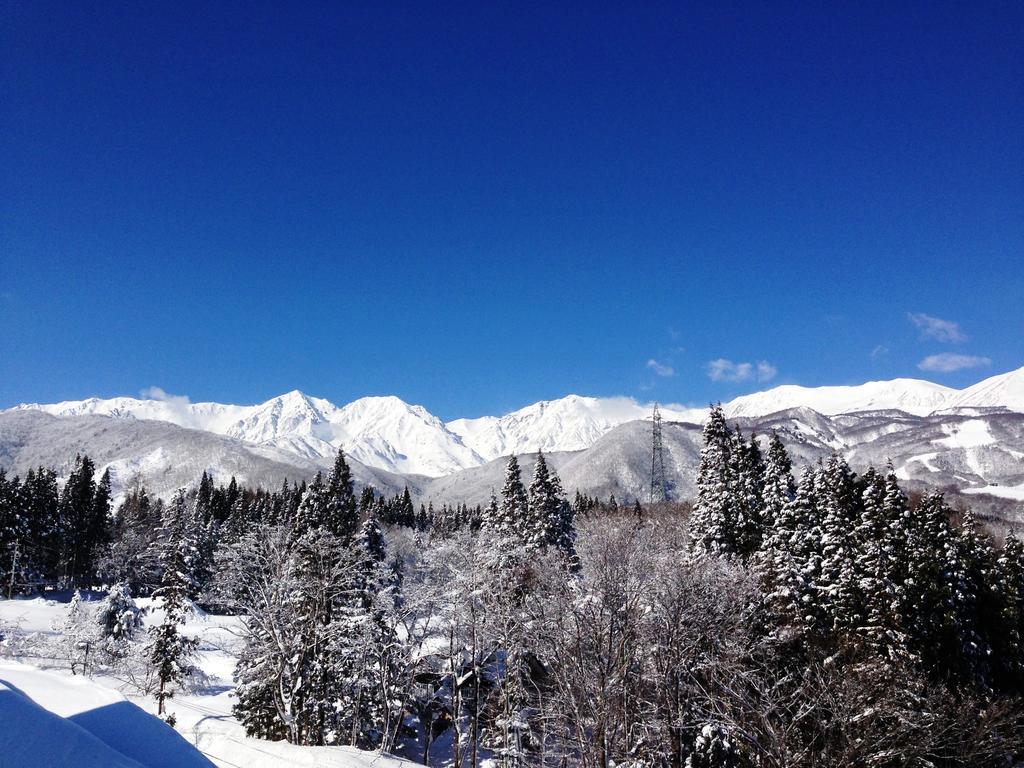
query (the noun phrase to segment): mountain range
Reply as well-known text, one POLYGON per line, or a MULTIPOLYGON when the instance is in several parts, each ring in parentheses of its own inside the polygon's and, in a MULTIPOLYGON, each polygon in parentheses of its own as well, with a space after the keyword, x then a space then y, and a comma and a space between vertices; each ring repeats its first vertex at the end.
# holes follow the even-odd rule
MULTIPOLYGON (((257 405, 194 403, 180 397, 90 399, 49 404, 23 404, 0 412, 0 467, 22 472, 34 464, 63 465, 79 450, 87 450, 101 466, 109 466, 122 486, 138 475, 159 493, 193 482, 205 469, 221 480, 230 476, 267 485, 287 477, 304 478, 329 465, 340 447, 351 457, 357 481, 391 492, 408 485, 420 498, 477 502, 500 484, 503 456, 544 451, 559 469, 567 489, 625 497, 644 496, 649 460, 651 406, 628 398, 598 398, 573 395, 533 404, 505 415, 443 421, 421 407, 392 396, 361 398, 342 406, 294 390, 257 405)), ((913 378, 871 382, 855 386, 806 387, 786 385, 737 398, 723 405, 728 417, 749 432, 778 431, 799 460, 812 461, 832 451, 841 451, 854 463, 884 464, 890 458, 909 484, 934 485, 1011 499, 1024 498, 1024 372, 1023 368, 957 390, 913 378)), ((670 473, 679 496, 689 496, 700 443, 700 425, 708 409, 666 405, 661 408, 670 473)))

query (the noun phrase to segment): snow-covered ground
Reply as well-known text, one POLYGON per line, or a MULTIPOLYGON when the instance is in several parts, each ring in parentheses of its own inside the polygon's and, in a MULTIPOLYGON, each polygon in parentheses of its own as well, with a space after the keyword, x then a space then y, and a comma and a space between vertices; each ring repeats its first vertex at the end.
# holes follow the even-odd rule
MULTIPOLYGON (((248 768, 291 766, 302 768, 395 768, 415 765, 403 759, 344 747, 303 747, 248 738, 231 713, 232 674, 235 663, 237 617, 208 615, 198 610, 189 617, 182 631, 201 640, 197 663, 206 678, 199 690, 189 694, 178 694, 167 703, 178 722, 173 730, 155 716, 156 701, 140 694, 128 682, 110 674, 72 675, 67 662, 49 654, 27 655, 60 636, 57 628, 67 613, 67 603, 40 598, 0 600, 0 624, 4 637, 0 671, 0 763, 6 768, 26 768, 44 765, 53 768, 136 768, 140 766, 248 768)), ((137 604, 148 609, 147 622, 159 621, 161 610, 149 600, 140 599, 137 604)))

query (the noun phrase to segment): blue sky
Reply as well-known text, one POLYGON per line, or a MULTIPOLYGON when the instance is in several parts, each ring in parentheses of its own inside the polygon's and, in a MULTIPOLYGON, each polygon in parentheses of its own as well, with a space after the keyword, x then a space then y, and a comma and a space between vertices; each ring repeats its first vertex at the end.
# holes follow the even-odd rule
POLYGON ((7 2, 0 34, 0 404, 130 394, 152 385, 199 400, 254 402, 296 388, 340 402, 390 392, 447 418, 495 413, 571 392, 699 404, 786 382, 812 385, 917 375, 957 387, 1024 364, 1024 7, 1020 3, 822 4, 624 4, 343 4, 7 2))

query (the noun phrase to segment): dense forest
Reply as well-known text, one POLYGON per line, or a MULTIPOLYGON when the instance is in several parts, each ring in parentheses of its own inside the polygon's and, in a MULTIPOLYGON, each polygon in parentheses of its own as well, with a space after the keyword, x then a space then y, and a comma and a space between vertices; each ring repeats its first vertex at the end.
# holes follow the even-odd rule
POLYGON ((195 642, 179 629, 189 605, 244 617, 234 713, 250 735, 308 745, 349 744, 429 758, 442 735, 453 765, 477 765, 488 755, 504 766, 727 768, 763 766, 1013 766, 1024 754, 1024 546, 1013 534, 994 542, 967 510, 953 510, 938 493, 908 500, 890 466, 855 473, 839 455, 801 472, 798 482, 782 441, 743 436, 716 407, 706 423, 694 503, 623 506, 578 495, 570 502, 542 455, 531 478, 522 478, 516 457, 509 458, 504 484, 485 507, 414 505, 408 492, 386 499, 368 488, 357 494, 343 453, 328 474, 274 490, 216 484, 205 474, 195 489, 163 502, 134 487, 112 511, 110 484, 83 455, 63 485, 49 468, 0 481, 0 570, 7 595, 88 587, 104 590, 104 633, 113 648, 131 639, 137 622, 132 597, 162 597, 164 616, 140 642, 155 682, 151 690, 161 705, 187 682, 195 642))

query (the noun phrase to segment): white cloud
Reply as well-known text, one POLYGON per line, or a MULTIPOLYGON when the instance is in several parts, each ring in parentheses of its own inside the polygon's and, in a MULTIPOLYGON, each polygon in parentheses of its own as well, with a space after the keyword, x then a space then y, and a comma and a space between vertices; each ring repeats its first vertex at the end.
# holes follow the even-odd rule
POLYGON ((646 367, 652 370, 658 377, 671 377, 675 375, 675 371, 672 366, 662 363, 652 358, 647 361, 646 367))
POLYGON ((877 359, 886 356, 890 351, 889 347, 883 344, 878 345, 871 351, 870 356, 873 359, 877 359))
POLYGON ((951 372, 964 369, 986 366, 991 364, 991 359, 986 357, 949 353, 943 353, 927 356, 918 365, 918 369, 935 372, 951 372))
POLYGON ((707 372, 710 379, 717 382, 722 381, 742 381, 750 378, 751 372, 751 365, 748 363, 735 363, 730 360, 724 358, 721 358, 710 361, 706 365, 707 372))
POLYGON ((151 386, 140 390, 140 398, 155 400, 165 403, 170 411, 176 415, 175 422, 182 426, 198 426, 195 415, 191 411, 191 402, 189 396, 170 394, 160 387, 156 386, 151 386))
POLYGON ((176 395, 168 393, 163 389, 157 386, 151 386, 140 390, 140 398, 160 401, 183 413, 188 413, 191 402, 189 397, 185 395, 176 395))
POLYGON ((723 358, 718 358, 707 363, 705 367, 709 378, 713 381, 740 382, 755 379, 761 382, 769 381, 776 376, 778 372, 775 366, 766 361, 760 361, 755 364, 748 362, 736 362, 723 358))
POLYGON ((956 322, 935 317, 922 313, 908 313, 908 319, 920 329, 922 338, 932 339, 937 341, 949 343, 960 343, 966 341, 968 337, 956 322))
POLYGON ((758 381, 765 382, 769 381, 777 375, 778 371, 777 367, 765 361, 759 361, 757 364, 757 377, 758 381))

